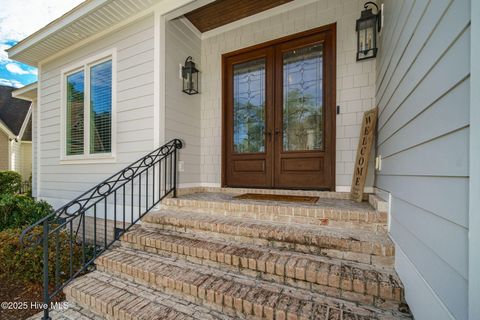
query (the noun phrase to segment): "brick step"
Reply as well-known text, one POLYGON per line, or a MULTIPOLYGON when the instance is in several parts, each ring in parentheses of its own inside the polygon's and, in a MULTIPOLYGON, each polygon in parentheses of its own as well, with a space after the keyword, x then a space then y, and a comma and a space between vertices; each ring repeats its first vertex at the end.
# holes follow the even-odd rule
POLYGON ((292 203, 276 201, 263 201, 243 200, 235 199, 232 194, 216 193, 196 193, 177 198, 167 198, 162 201, 162 208, 189 211, 215 213, 217 214, 252 219, 290 223, 297 223, 313 225, 323 225, 346 228, 357 228, 382 232, 386 232, 387 213, 377 211, 366 202, 359 204, 351 200, 339 199, 320 199, 317 204, 312 204, 292 203))
POLYGON ((120 279, 99 271, 95 271, 73 281, 64 290, 67 301, 78 305, 95 313, 95 317, 89 319, 99 319, 99 316, 105 319, 142 319, 146 320, 169 319, 173 320, 188 319, 222 319, 227 320, 232 318, 188 301, 157 291, 142 285, 120 279))
POLYGON ((384 310, 371 306, 363 306, 343 300, 331 298, 304 290, 267 282, 253 278, 241 276, 233 272, 229 273, 180 260, 175 260, 155 254, 124 248, 117 248, 105 253, 97 259, 96 264, 98 269, 116 276, 180 297, 185 300, 208 306, 208 308, 239 318, 249 318, 256 317, 270 319, 395 319, 410 319, 411 316, 389 310, 384 310))
POLYGON ((243 274, 282 284, 289 285, 334 297, 374 305, 378 307, 398 309, 398 304, 404 302, 403 287, 399 278, 393 270, 306 254, 236 243, 170 231, 138 227, 122 236, 122 244, 133 249, 137 249, 177 258, 182 258, 189 261, 243 274))
POLYGON ((240 242, 286 249, 304 253, 309 253, 369 264, 386 266, 393 265, 394 255, 394 245, 387 235, 353 229, 342 229, 324 226, 317 227, 295 224, 284 224, 276 222, 269 222, 239 218, 223 217, 212 214, 165 210, 160 210, 146 215, 142 220, 143 225, 156 228, 196 234, 202 234, 221 239, 228 239, 240 242))
MULTIPOLYGON (((315 196, 321 199, 335 199, 348 200, 352 197, 349 192, 320 191, 316 190, 309 190, 287 189, 244 188, 234 187, 236 188, 224 187, 192 187, 188 188, 179 188, 176 195, 181 196, 198 193, 221 193, 225 194, 238 195, 248 193, 266 194, 285 195, 308 196, 315 196)), ((364 198, 366 198, 369 196, 365 193, 364 198)))

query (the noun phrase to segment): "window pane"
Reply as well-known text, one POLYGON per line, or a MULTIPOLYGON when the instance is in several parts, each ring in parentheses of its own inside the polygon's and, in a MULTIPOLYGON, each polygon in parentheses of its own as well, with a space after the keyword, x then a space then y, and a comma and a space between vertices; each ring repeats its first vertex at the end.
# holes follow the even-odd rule
POLYGON ((283 56, 283 147, 285 151, 319 150, 323 150, 323 94, 322 90, 323 70, 323 49, 321 44, 315 45, 286 52, 283 56))
POLYGON ((66 128, 67 132, 66 147, 66 155, 80 155, 84 153, 84 72, 81 71, 67 76, 67 119, 66 128))
POLYGON ((241 153, 264 152, 265 148, 264 144, 265 130, 265 59, 260 59, 239 64, 234 65, 233 70, 234 75, 233 83, 234 87, 233 91, 234 115, 234 152, 241 153))
POLYGON ((108 61, 91 67, 90 72, 90 94, 91 98, 90 109, 90 153, 106 153, 111 152, 111 129, 112 87, 112 68, 111 61, 108 61))

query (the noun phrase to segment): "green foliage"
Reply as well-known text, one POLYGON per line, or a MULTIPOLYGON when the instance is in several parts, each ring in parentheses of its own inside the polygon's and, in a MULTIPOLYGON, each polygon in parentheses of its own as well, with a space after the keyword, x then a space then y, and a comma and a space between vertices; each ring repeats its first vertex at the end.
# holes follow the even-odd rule
POLYGON ((16 172, 12 171, 0 171, 0 195, 7 194, 13 194, 19 192, 22 182, 22 178, 20 174, 16 172))
POLYGON ((25 227, 37 221, 52 212, 52 208, 46 201, 36 201, 28 196, 27 195, 13 194, 4 194, 0 196, 0 231, 10 228, 16 228, 25 227))
MULTIPOLYGON (((29 248, 23 248, 19 240, 22 229, 17 227, 16 229, 8 229, 0 232, 0 274, 8 274, 10 280, 28 284, 42 284, 43 266, 43 246, 39 245, 29 248)), ((70 261, 70 246, 69 237, 66 232, 58 232, 58 247, 55 236, 50 235, 49 240, 49 276, 51 285, 53 285, 55 277, 55 267, 57 259, 60 270, 60 282, 69 279, 70 261)), ((73 243, 72 250, 73 255, 72 266, 74 272, 80 269, 81 263, 81 246, 77 244, 73 243)), ((42 236, 42 227, 37 227, 32 232, 37 236, 42 236)))

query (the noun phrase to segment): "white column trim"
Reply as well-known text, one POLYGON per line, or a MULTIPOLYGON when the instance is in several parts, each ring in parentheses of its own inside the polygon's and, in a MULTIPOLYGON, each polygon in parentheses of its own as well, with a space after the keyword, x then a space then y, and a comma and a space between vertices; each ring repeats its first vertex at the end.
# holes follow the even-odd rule
POLYGON ((42 82, 42 70, 43 66, 42 63, 39 63, 38 68, 38 74, 37 81, 38 85, 37 89, 37 93, 36 116, 37 114, 36 123, 36 155, 37 159, 36 168, 36 194, 31 196, 41 197, 41 106, 42 96, 41 92, 42 82))
POLYGON ((154 12, 154 104, 153 119, 154 123, 153 128, 153 148, 155 149, 160 146, 160 101, 161 97, 160 88, 161 87, 160 80, 160 70, 161 66, 160 59, 160 41, 161 17, 158 7, 154 12))
POLYGON ((166 114, 166 54, 166 21, 164 15, 159 15, 159 26, 158 24, 159 39, 158 54, 157 54, 159 61, 159 78, 158 87, 154 90, 158 91, 159 97, 159 118, 157 124, 159 131, 159 136, 160 144, 163 145, 166 141, 166 132, 165 128, 166 120, 165 118, 166 114))

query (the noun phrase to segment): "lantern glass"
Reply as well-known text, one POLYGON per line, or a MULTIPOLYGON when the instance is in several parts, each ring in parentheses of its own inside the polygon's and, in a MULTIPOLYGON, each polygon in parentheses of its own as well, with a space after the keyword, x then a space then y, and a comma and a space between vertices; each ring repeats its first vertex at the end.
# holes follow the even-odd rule
POLYGON ((362 60, 375 58, 378 50, 377 45, 377 27, 379 23, 378 19, 379 15, 373 14, 371 9, 366 9, 362 11, 360 19, 358 19, 356 24, 357 38, 357 61, 362 60))
POLYGON ((189 56, 185 62, 185 66, 182 69, 183 86, 183 90, 182 91, 190 95, 196 94, 199 92, 198 89, 198 78, 199 70, 195 68, 195 63, 190 59, 193 59, 189 56))

